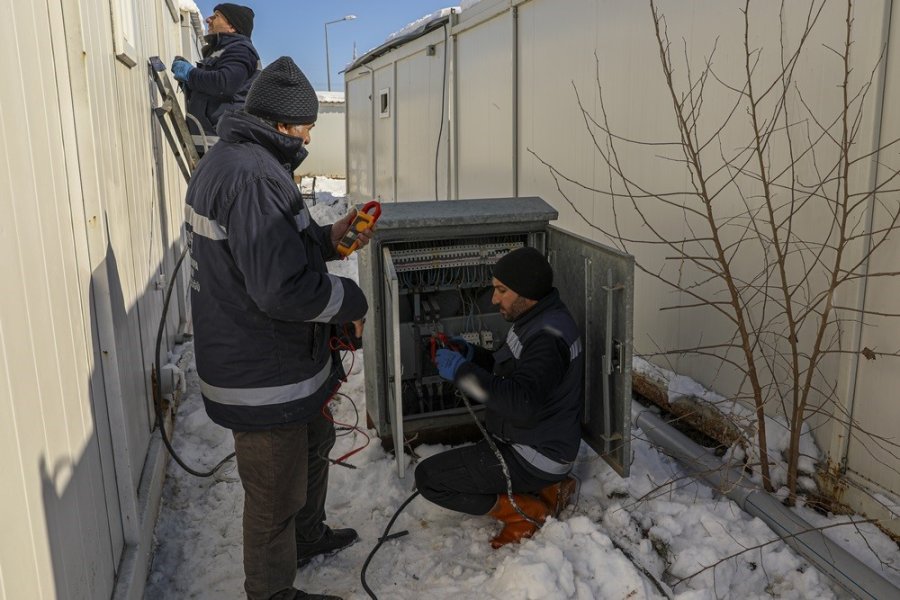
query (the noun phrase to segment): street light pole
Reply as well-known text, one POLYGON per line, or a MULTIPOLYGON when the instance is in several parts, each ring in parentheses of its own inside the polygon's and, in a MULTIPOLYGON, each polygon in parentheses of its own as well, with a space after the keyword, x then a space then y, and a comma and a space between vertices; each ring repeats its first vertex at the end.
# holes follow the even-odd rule
POLYGON ((326 68, 327 72, 327 83, 328 91, 331 91, 330 72, 330 59, 328 41, 328 25, 344 21, 356 19, 356 15, 347 15, 342 18, 327 22, 324 23, 325 37, 326 68))

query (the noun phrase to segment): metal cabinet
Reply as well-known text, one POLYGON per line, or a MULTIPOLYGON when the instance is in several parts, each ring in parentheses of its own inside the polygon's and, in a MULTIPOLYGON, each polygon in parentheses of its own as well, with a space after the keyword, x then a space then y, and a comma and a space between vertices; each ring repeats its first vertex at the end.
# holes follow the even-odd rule
MULTIPOLYGON (((582 330, 586 361, 583 439, 624 477, 628 474, 630 458, 630 425, 633 271, 633 257, 549 225, 558 213, 539 197, 408 203, 383 204, 376 238, 359 257, 359 279, 371 307, 364 338, 367 417, 388 448, 414 441, 446 441, 457 429, 472 424, 472 418, 452 384, 441 380, 431 360, 431 341, 435 335, 460 336, 490 349, 498 349, 510 326, 491 304, 491 268, 505 253, 522 246, 532 246, 546 254, 554 270, 554 283, 582 330)), ((402 451, 397 453, 398 474, 403 478, 406 466, 402 451)))

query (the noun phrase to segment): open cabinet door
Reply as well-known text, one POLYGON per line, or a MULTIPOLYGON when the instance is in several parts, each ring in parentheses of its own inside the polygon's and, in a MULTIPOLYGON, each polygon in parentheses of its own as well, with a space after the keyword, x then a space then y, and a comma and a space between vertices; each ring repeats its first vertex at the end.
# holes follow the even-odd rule
POLYGON ((633 321, 634 259, 629 255, 550 225, 548 239, 548 257, 554 272, 554 284, 582 331, 585 360, 583 439, 623 477, 628 476, 630 468, 631 402, 631 374, 633 321))
POLYGON ((394 449, 399 477, 403 478, 405 474, 404 440, 401 377, 401 364, 399 310, 399 289, 398 280, 390 249, 383 247, 384 299, 385 329, 384 327, 387 374, 387 399, 388 409, 387 420, 391 423, 394 441, 394 449))

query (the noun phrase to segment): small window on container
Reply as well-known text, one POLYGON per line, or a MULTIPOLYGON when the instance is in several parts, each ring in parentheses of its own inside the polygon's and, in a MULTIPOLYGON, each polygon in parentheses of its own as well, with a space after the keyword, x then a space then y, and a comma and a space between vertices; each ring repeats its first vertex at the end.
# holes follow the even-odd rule
POLYGON ((390 88, 386 88, 379 91, 379 117, 390 117, 390 88))
POLYGON ((137 65, 135 14, 134 16, 134 3, 129 0, 110 0, 113 30, 114 50, 117 59, 129 67, 133 67, 137 65))

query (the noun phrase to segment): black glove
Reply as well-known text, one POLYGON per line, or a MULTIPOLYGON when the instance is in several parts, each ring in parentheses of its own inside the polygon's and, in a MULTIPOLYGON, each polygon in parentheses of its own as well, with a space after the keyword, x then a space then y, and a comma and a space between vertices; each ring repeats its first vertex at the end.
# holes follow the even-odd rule
POLYGON ((346 323, 340 326, 336 334, 340 347, 344 348, 361 349, 363 344, 362 338, 355 335, 355 325, 352 323, 346 323))

